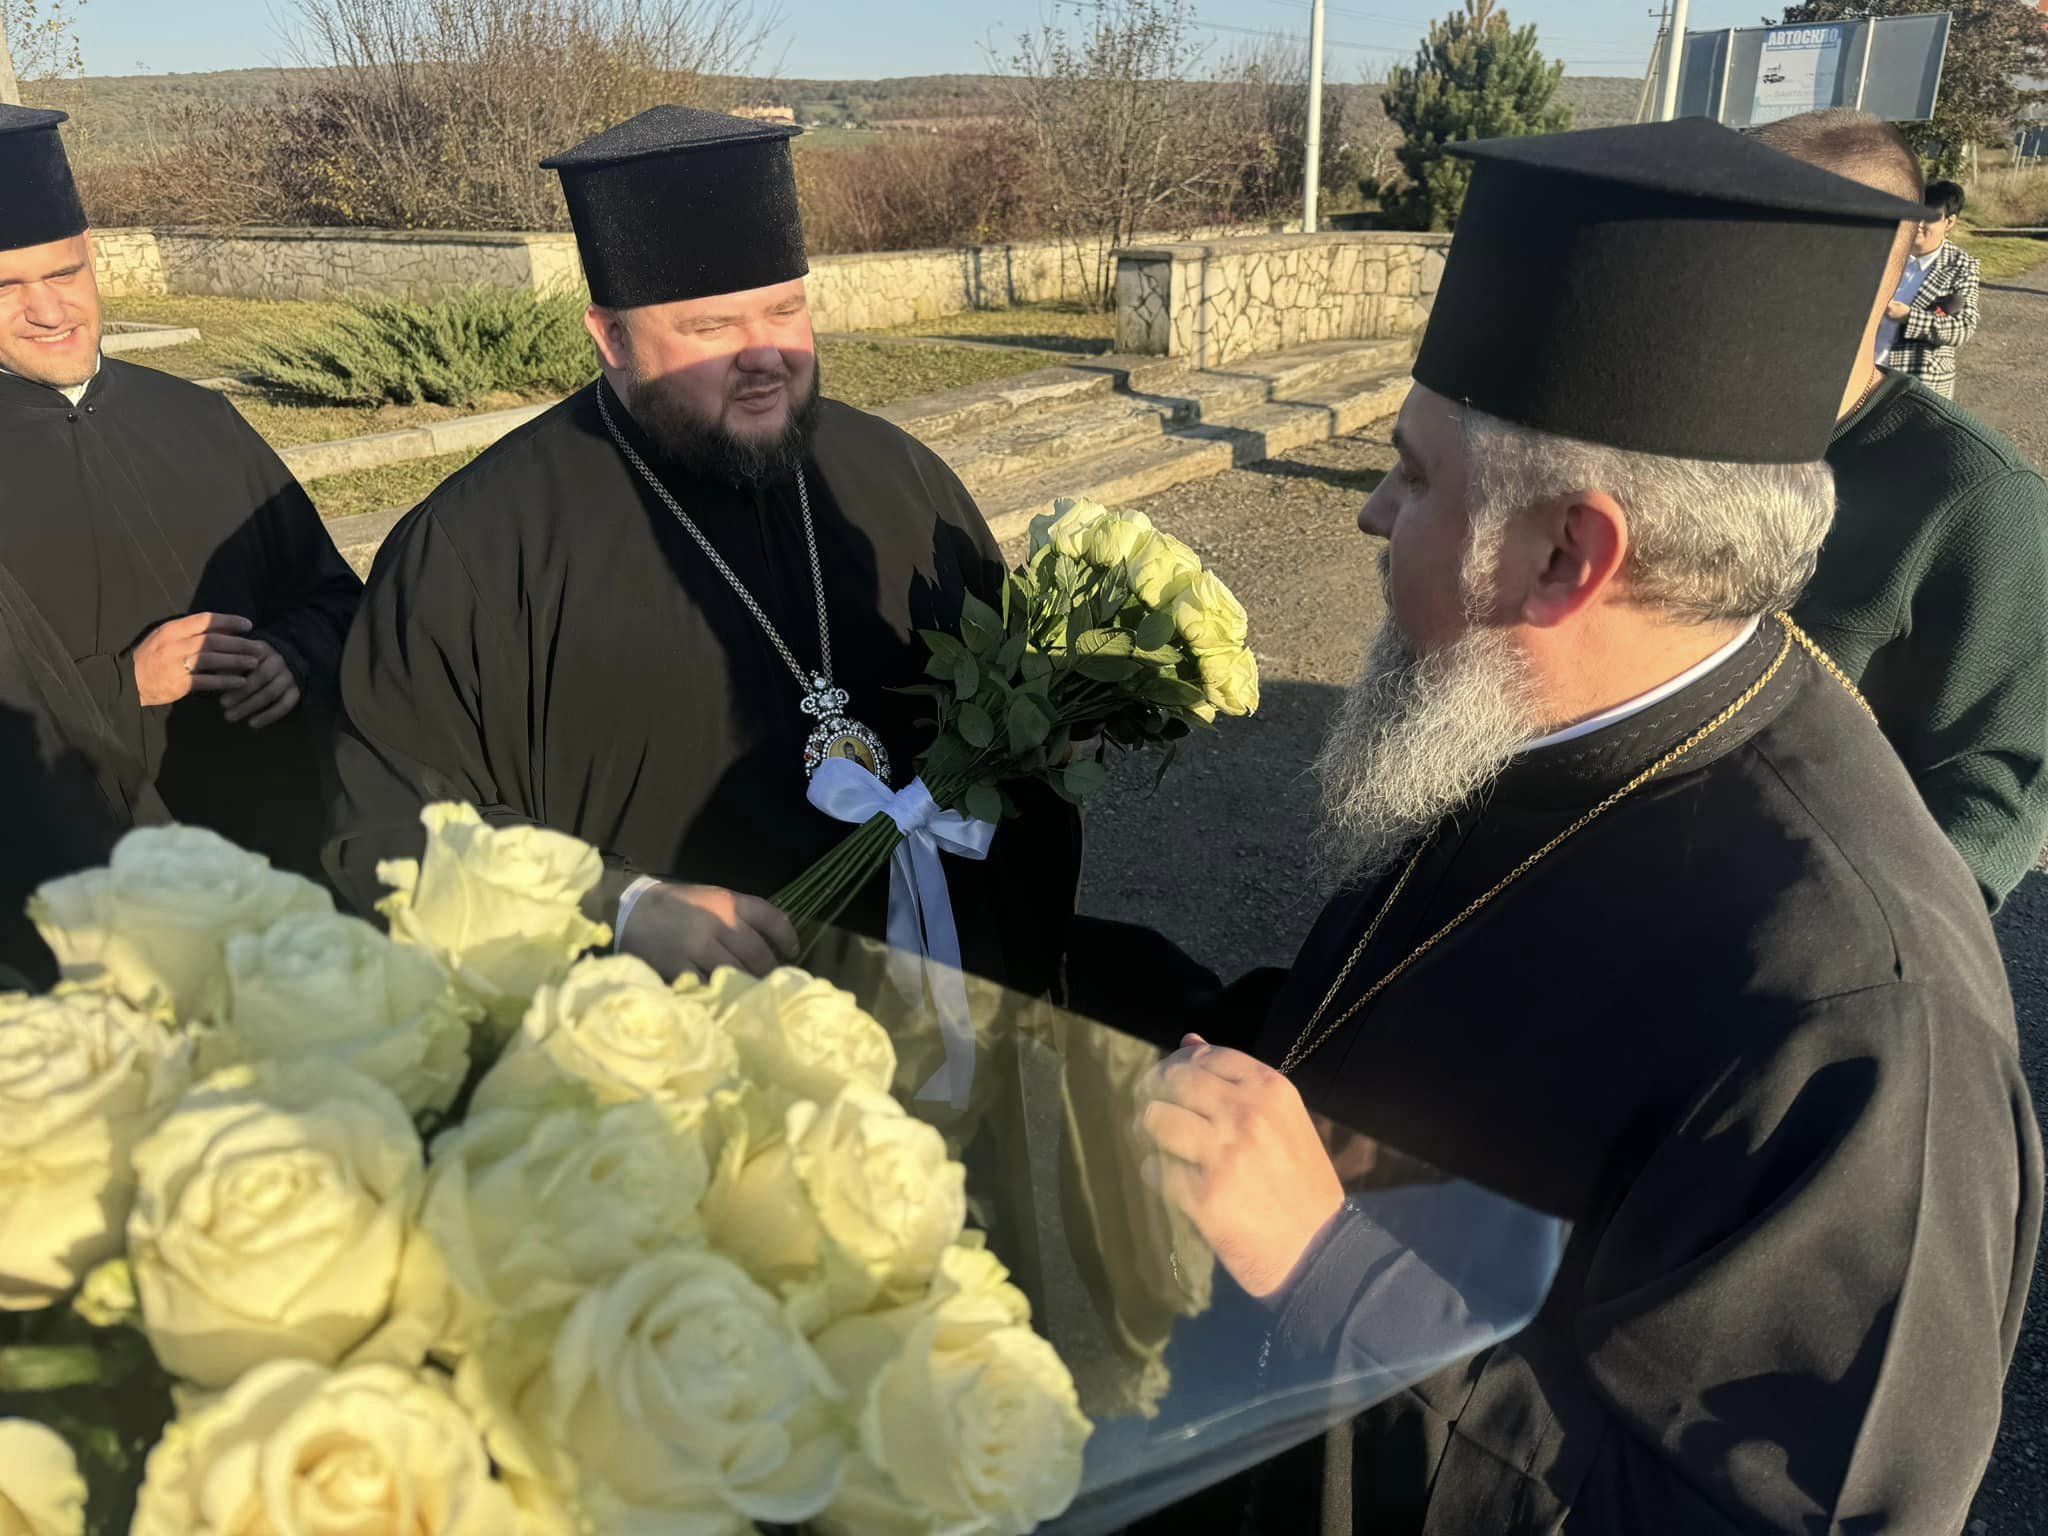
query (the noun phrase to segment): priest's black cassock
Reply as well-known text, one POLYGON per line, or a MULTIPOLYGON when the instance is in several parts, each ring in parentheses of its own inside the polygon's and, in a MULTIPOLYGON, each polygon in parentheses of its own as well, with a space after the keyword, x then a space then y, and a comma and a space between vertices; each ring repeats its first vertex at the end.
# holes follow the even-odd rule
MULTIPOLYGON (((1428 1380, 1354 1425, 1352 1507, 1360 1532, 1932 1530, 1968 1503, 1991 1447, 2040 1227, 2041 1154, 2000 958, 1965 868, 1925 812, 1885 738, 1842 687, 1796 648, 1763 694, 1681 763, 1559 848, 1399 979, 1295 1072, 1310 1109, 1576 1225, 1540 1318, 1490 1354, 1428 1380)), ((1478 805, 1443 824, 1328 1017, 1570 822, 1686 739, 1764 674, 1786 638, 1769 620, 1731 661, 1666 702, 1609 730, 1523 756, 1478 805)), ((1274 1317, 1276 1351, 1299 1358, 1344 1351, 1347 1326, 1370 1335, 1373 1233, 1349 1216, 1332 1229, 1274 1317)), ((1284 1058, 1386 896, 1392 877, 1338 897, 1317 922, 1252 1050, 1268 1062, 1284 1058)), ((1317 1446, 1263 1470, 1255 1493, 1258 1530, 1317 1530, 1321 1484, 1317 1446)))
MULTIPOLYGON (((1560 1270, 1535 1322, 1474 1361, 1439 1373, 1355 1421, 1326 1491, 1321 1443, 1261 1469, 1242 1528, 1275 1533, 1349 1527, 1376 1536, 1545 1536, 1560 1531, 1695 1536, 1761 1531, 1957 1531, 1988 1460, 2041 1231, 2042 1153, 2000 955, 1973 882, 1862 702, 1772 614, 1713 666, 1602 724, 1529 747, 1378 877, 1332 900, 1285 977, 1241 985, 1209 1034, 1287 1066, 1310 1111, 1573 1225, 1560 1270)), ((1811 466, 1822 458, 1890 250, 1920 209, 1802 165, 1702 119, 1457 146, 1477 163, 1414 376, 1437 397, 1538 432, 1658 459, 1811 466), (1773 291, 1773 334, 1761 344, 1753 313, 1718 301, 1737 265, 1773 291)), ((1507 512, 1506 538, 1609 492, 1637 538, 1719 540, 1734 573, 1772 569, 1748 547, 1812 551, 1812 490, 1730 497, 1695 528, 1633 461, 1589 456, 1507 512)), ((1332 1218, 1264 1317, 1276 1369, 1371 1357, 1394 1252, 1363 1201, 1332 1218)), ((1432 492, 1394 484, 1393 591, 1401 592, 1401 521, 1432 492)), ((1660 603, 1653 568, 1623 601, 1660 603)))
MULTIPOLYGON (((819 616, 794 477, 743 488, 668 461, 600 381, 515 433, 438 490, 393 532, 377 560, 342 669, 347 725, 337 749, 342 798, 331 860, 346 895, 365 909, 377 898, 376 861, 418 852, 420 805, 438 799, 471 800, 492 823, 539 822, 587 840, 606 856, 592 916, 612 922, 623 887, 642 874, 771 895, 852 830, 807 804, 803 746, 816 721, 798 711, 801 689, 753 617, 607 435, 597 402, 604 389, 612 419, 727 561, 801 661, 817 657, 819 616)), ((956 629, 963 594, 1000 595, 1001 557, 969 495, 933 452, 882 420, 828 399, 820 403, 805 460, 837 683, 851 694, 850 712, 880 733, 902 786, 929 737, 923 700, 893 690, 924 681, 921 628, 956 629)), ((999 829, 986 864, 946 859, 968 969, 1037 990, 1051 985, 1058 922, 1073 906, 1079 830, 1066 808, 1034 801, 1032 813, 999 829)), ((886 888, 879 880, 847 924, 879 934, 886 888)))
POLYGON ((8 963, 35 976, 49 961, 16 913, 35 884, 93 861, 130 824, 171 818, 207 826, 302 873, 317 874, 325 803, 322 776, 340 649, 361 588, 287 467, 220 395, 160 372, 108 358, 75 405, 62 391, 0 373, 0 696, 4 786, 14 831, 0 887, 8 963), (134 649, 160 623, 202 610, 241 615, 283 656, 303 690, 298 708, 262 731, 224 719, 218 695, 195 694, 172 706, 143 707, 135 690, 134 649))

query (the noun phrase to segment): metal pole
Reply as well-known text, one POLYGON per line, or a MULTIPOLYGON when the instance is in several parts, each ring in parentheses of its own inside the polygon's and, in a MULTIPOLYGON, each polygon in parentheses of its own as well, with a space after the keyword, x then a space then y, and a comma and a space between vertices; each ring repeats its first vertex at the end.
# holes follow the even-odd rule
POLYGON ((1672 0, 1672 9, 1657 121, 1667 121, 1676 117, 1679 97, 1679 73, 1684 44, 1689 0, 1672 0))
POLYGON ((20 104, 19 88, 6 34, 4 17, 0 17, 0 104, 20 104))
POLYGON ((1311 0, 1311 16, 1303 228, 1305 233, 1316 233, 1318 224, 1323 95, 1325 0, 1311 0))

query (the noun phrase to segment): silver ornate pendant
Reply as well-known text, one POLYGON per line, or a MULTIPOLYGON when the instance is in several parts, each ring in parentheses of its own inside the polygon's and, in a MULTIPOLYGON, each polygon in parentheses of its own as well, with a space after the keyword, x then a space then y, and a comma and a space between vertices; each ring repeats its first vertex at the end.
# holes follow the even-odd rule
POLYGON ((822 675, 812 674, 809 690, 799 705, 804 713, 821 721, 806 740, 804 762, 807 779, 813 776, 824 762, 834 757, 855 761, 886 785, 890 783, 890 762, 880 737, 869 727, 845 714, 850 695, 822 675))

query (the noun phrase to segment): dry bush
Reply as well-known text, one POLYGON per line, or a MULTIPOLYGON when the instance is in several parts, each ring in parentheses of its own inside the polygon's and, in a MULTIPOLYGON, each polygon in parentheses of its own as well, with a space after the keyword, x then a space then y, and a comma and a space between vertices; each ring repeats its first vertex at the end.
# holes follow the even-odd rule
POLYGON ((1015 240, 1043 233, 1036 167, 1020 138, 1003 127, 992 125, 952 134, 891 139, 856 149, 799 149, 796 165, 808 247, 815 254, 912 249, 1015 240))
POLYGON ((1987 171, 1966 187, 1965 220, 1980 228, 2040 227, 2048 224, 2048 165, 1987 171))
POLYGON ((303 0, 302 62, 319 72, 265 109, 186 114, 167 126, 138 169, 111 169, 91 176, 90 210, 104 224, 119 215, 143 221, 497 230, 564 229, 567 217, 555 176, 538 168, 540 160, 657 104, 723 106, 767 30, 748 0, 481 0, 303 0))

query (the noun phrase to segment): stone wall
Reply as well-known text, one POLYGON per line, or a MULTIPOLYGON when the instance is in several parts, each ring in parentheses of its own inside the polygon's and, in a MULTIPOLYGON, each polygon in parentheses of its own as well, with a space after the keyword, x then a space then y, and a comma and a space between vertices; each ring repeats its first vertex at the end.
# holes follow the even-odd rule
POLYGON ((1183 358, 1195 367, 1220 368, 1239 358, 1321 340, 1402 337, 1421 332, 1439 284, 1449 235, 1374 232, 1254 237, 1130 248, 1118 254, 1116 350, 1183 358))
POLYGON ((347 230, 157 228, 95 231, 96 267, 106 296, 204 295, 281 300, 313 300, 348 293, 372 293, 424 298, 475 285, 547 290, 581 278, 572 236, 561 234, 442 233, 347 230))
MULTIPOLYGON (((105 229, 94 233, 100 285, 107 297, 205 295, 268 299, 319 299, 352 292, 427 297, 471 286, 505 286, 555 292, 581 285, 582 273, 572 235, 563 234, 499 234, 300 229, 105 229)), ((854 332, 921 323, 964 311, 1079 298, 1088 293, 1101 248, 1044 241, 814 258, 809 284, 813 320, 822 332, 854 332)), ((1231 232, 1214 229, 1190 238, 1218 240, 1231 232)))

